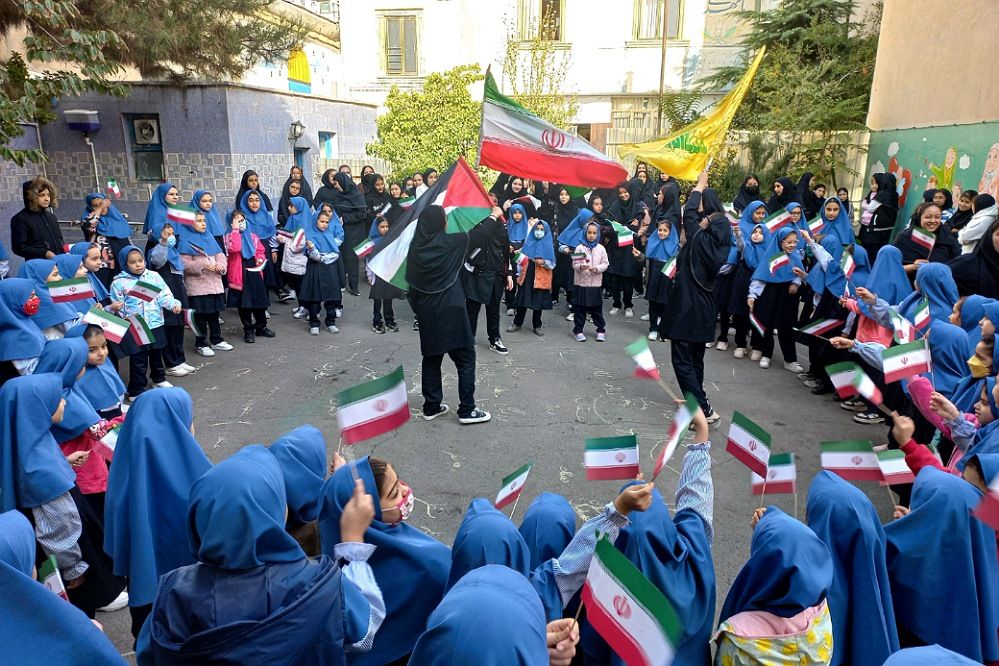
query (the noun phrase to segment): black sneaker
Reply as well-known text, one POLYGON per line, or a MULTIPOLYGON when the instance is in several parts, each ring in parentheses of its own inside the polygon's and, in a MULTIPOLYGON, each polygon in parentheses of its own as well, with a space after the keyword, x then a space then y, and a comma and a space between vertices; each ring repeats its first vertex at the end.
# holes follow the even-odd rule
POLYGON ((244 333, 244 342, 250 344, 255 343, 255 335, 253 331, 248 331, 244 333))
POLYGON ((372 328, 372 332, 379 334, 386 334, 386 328, 384 324, 380 322, 376 322, 378 323, 373 323, 372 328))
POLYGON ((278 300, 283 303, 293 300, 294 298, 289 292, 283 291, 278 291, 278 300))
POLYGON ((350 289, 349 291, 350 295, 355 296, 355 297, 360 296, 360 294, 358 290, 356 289, 350 289))
POLYGON ((853 416, 853 422, 872 425, 884 423, 886 418, 878 411, 866 411, 864 412, 858 413, 853 416))
POLYGON ((266 327, 256 331, 256 334, 262 337, 267 338, 272 338, 276 337, 276 333, 272 330, 266 327))
POLYGON ((388 331, 395 333, 399 332, 399 329, 398 324, 397 325, 395 322, 391 323, 385 324, 388 331))
POLYGON ((436 412, 429 414, 425 412, 422 413, 422 418, 426 421, 431 421, 435 419, 440 416, 449 412, 449 406, 445 404, 441 404, 436 412))
POLYGON ((501 355, 507 355, 509 351, 508 348, 507 349, 500 338, 489 343, 489 348, 493 351, 501 355))
POLYGON ((464 417, 459 417, 459 422, 464 425, 474 424, 486 422, 491 419, 491 414, 476 407, 471 413, 464 417))

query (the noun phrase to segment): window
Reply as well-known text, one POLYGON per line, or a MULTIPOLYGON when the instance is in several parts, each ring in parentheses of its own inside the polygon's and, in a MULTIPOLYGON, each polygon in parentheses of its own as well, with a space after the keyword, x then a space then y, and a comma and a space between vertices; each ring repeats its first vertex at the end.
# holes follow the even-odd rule
POLYGON ((158 114, 123 114, 124 131, 130 145, 129 158, 129 170, 132 177, 142 181, 160 181, 164 180, 162 142, 161 138, 159 118, 158 114))
POLYGON ((338 139, 336 134, 332 132, 321 132, 319 134, 319 140, 322 159, 327 160, 336 159, 338 156, 338 139))
POLYGON ((667 28, 667 40, 679 39, 682 33, 681 26, 683 15, 683 0, 635 0, 634 20, 635 36, 636 40, 662 40, 663 9, 664 1, 668 7, 667 28))
POLYGON ((418 59, 418 15, 387 15, 383 17, 384 39, 384 51, 385 73, 390 76, 417 76, 419 72, 418 59))
POLYGON ((521 39, 533 39, 539 36, 543 41, 563 41, 563 34, 564 0, 520 0, 519 15, 519 30, 521 39))

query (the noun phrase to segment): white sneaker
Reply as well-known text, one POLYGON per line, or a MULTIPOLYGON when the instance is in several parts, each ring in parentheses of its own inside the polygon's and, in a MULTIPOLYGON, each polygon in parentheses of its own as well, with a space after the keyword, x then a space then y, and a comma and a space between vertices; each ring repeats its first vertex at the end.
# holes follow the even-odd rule
POLYGON ((759 367, 762 369, 768 369, 770 366, 771 359, 766 357, 762 357, 759 362, 759 367))
POLYGON ((645 314, 640 317, 641 322, 642 321, 648 321, 650 320, 650 316, 649 314, 645 314))
POLYGON ((508 308, 506 314, 508 316, 513 316, 516 314, 516 310, 513 308, 508 308))
POLYGON ((627 318, 632 318, 634 317, 634 313, 632 308, 626 308, 624 312, 624 317, 627 318))
POLYGON ((156 382, 152 385, 157 388, 171 388, 174 386, 168 381, 165 380, 161 382, 156 382))
POLYGON ((219 323, 220 325, 224 325, 225 323, 224 318, 223 320, 220 316, 219 318, 219 323))
POLYGON ((266 319, 270 319, 271 317, 271 312, 270 314, 269 310, 265 310, 265 315, 266 319))
POLYGON ((100 612, 113 612, 124 608, 128 603, 128 599, 129 599, 127 591, 122 591, 115 600, 106 606, 96 609, 100 612))
POLYGON ((215 354, 211 347, 199 347, 195 350, 198 354, 204 357, 213 357, 215 354))
POLYGON ((307 310, 303 307, 300 306, 293 311, 293 317, 300 320, 306 318, 308 315, 307 310))
POLYGON ((736 359, 743 359, 746 354, 745 348, 738 347, 734 351, 733 357, 736 359))
POLYGON ((178 366, 167 368, 165 372, 166 375, 176 377, 183 377, 191 373, 184 366, 179 364, 178 366))
POLYGON ((188 371, 188 373, 193 373, 197 371, 197 368, 188 364, 186 362, 182 363, 180 367, 182 367, 188 371))
POLYGON ((575 334, 574 339, 578 342, 582 342, 586 341, 586 336, 582 333, 579 333, 575 334))
POLYGON ((572 313, 570 312, 566 317, 566 321, 570 321, 570 322, 574 321, 574 313, 572 313))
POLYGON ((326 327, 328 331, 332 334, 337 334, 340 332, 337 326, 333 325, 331 325, 326 327))
POLYGON ((318 336, 320 331, 318 327, 310 327, 310 335, 313 335, 318 336))
POLYGON ((219 351, 229 351, 233 350, 233 346, 226 341, 222 341, 222 342, 212 345, 212 349, 219 351))
POLYGON ((648 340, 653 341, 657 339, 658 335, 658 333, 654 331, 648 333, 648 340))
POLYGON ((620 313, 620 308, 613 307, 609 310, 608 315, 613 316, 614 316, 620 313))
POLYGON ((595 338, 596 342, 603 342, 607 339, 605 333, 601 332, 597 332, 595 338))
POLYGON ((705 344, 705 345, 707 349, 711 349, 713 348, 715 343, 713 342, 709 342, 705 344))
POLYGON ((726 351, 728 348, 728 343, 725 341, 718 341, 715 346, 715 349, 721 351, 726 351))
POLYGON ((755 362, 760 360, 762 357, 762 352, 758 350, 753 350, 750 355, 750 360, 755 362))
POLYGON ((792 372, 796 374, 800 374, 804 372, 804 368, 797 362, 784 362, 783 366, 785 370, 792 372))

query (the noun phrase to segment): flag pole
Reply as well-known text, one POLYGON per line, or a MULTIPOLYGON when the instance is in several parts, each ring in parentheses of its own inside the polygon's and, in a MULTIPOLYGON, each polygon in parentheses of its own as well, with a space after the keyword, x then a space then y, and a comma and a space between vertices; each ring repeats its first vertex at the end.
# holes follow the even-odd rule
POLYGON ((523 489, 520 490, 522 491, 518 494, 511 511, 509 518, 512 522, 521 494, 522 496, 523 489))
POLYGON ((767 474, 766 472, 764 476, 764 480, 761 493, 761 497, 760 508, 762 509, 764 506, 765 498, 765 494, 769 469, 767 469, 767 474))
POLYGON ((664 391, 674 400, 678 402, 684 402, 660 377, 656 379, 657 382, 664 391))
POLYGON ((584 604, 581 599, 573 620, 573 624, 570 628, 570 633, 578 624, 578 620, 581 614, 584 604))
POLYGON ((793 495, 794 499, 794 516, 796 520, 797 518, 798 506, 798 494, 796 491, 793 495))

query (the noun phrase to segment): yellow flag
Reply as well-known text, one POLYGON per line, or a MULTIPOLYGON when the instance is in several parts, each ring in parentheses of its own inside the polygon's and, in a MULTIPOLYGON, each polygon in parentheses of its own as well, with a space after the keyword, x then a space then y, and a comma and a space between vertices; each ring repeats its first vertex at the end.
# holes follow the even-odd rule
POLYGON ((749 68, 740 80, 715 107, 711 114, 663 138, 637 144, 623 144, 618 147, 619 157, 623 159, 634 154, 637 160, 646 162, 675 178, 685 180, 694 180, 707 166, 711 154, 716 153, 723 143, 727 132, 737 110, 750 86, 764 55, 765 46, 758 52, 749 68))

